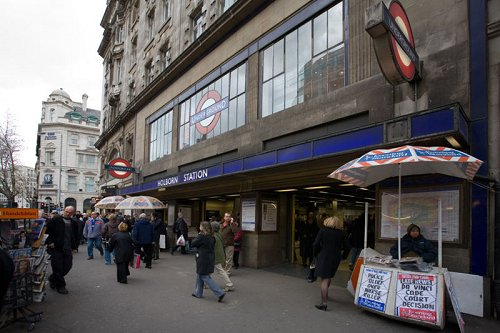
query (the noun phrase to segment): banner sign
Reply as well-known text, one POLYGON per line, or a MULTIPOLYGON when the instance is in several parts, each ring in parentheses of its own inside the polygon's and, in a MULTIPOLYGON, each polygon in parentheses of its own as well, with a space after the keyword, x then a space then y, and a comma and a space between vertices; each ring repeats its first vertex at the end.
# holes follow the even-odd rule
POLYGON ((407 274, 405 273, 397 273, 396 300, 396 316, 403 318, 436 323, 437 319, 437 276, 433 275, 407 274))
POLYGON ((357 302, 358 305, 363 307, 382 312, 385 312, 390 283, 391 281, 392 272, 380 269, 377 269, 369 267, 365 267, 364 269, 357 302))

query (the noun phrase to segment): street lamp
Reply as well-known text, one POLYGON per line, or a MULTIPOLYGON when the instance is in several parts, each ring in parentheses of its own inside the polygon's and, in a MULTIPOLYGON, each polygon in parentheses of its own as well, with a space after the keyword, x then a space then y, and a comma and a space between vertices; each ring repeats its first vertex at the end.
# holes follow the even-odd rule
POLYGON ((60 139, 59 164, 59 179, 58 183, 57 200, 57 209, 60 211, 62 207, 61 206, 61 189, 62 183, 61 185, 62 179, 62 156, 63 152, 62 148, 63 144, 63 134, 61 133, 57 133, 60 134, 60 139))

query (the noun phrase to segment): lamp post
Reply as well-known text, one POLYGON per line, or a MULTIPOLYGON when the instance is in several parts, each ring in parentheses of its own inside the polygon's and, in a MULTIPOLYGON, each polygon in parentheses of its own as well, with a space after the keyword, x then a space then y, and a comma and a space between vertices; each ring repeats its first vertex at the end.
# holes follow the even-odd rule
POLYGON ((60 211, 62 207, 61 208, 61 204, 60 200, 61 198, 62 174, 62 159, 63 149, 62 151, 63 143, 63 135, 62 133, 58 133, 60 134, 60 139, 59 164, 59 179, 58 183, 57 200, 57 209, 60 211))

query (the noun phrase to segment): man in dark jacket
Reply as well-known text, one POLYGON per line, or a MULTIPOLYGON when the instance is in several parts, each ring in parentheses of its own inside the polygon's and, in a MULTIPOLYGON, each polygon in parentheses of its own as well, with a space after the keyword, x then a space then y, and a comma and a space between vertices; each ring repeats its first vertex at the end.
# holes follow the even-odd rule
MULTIPOLYGON (((173 228, 173 230, 176 236, 175 241, 182 235, 187 243, 188 239, 188 228, 187 224, 183 218, 183 215, 180 211, 178 214, 178 218, 175 222, 173 228)), ((172 253, 172 256, 179 246, 179 245, 175 244, 177 245, 171 247, 171 255, 172 253)), ((181 252, 182 254, 186 254, 185 244, 184 246, 180 246, 181 248, 181 252)))
POLYGON ((158 213, 154 212, 152 215, 152 221, 154 232, 153 254, 154 261, 159 259, 160 247, 160 235, 166 235, 165 225, 164 224, 158 213))
MULTIPOLYGON (((410 224, 407 229, 407 234, 401 238, 401 257, 405 256, 410 257, 417 256, 422 257, 423 261, 429 263, 434 262, 438 254, 436 248, 433 246, 432 242, 428 240, 421 235, 420 228, 414 224, 410 224)), ((399 258, 398 245, 397 241, 390 250, 390 254, 395 258, 399 258)))
POLYGON ((154 233, 153 226, 146 218, 146 213, 141 213, 138 220, 135 222, 132 234, 135 243, 139 252, 141 249, 144 251, 145 257, 146 268, 151 269, 152 259, 152 253, 153 249, 152 246, 154 233))
POLYGON ((11 280, 14 272, 14 263, 12 259, 7 252, 0 248, 0 314, 2 309, 3 299, 7 292, 11 280))
POLYGON ((71 270, 73 258, 72 250, 77 250, 79 238, 78 231, 78 222, 73 217, 75 210, 74 206, 67 206, 64 210, 62 216, 57 214, 48 221, 46 232, 49 235, 46 241, 47 247, 47 251, 51 256, 51 261, 52 273, 49 279, 50 287, 57 290, 60 294, 68 294, 68 290, 65 288, 66 284, 64 277, 71 270))

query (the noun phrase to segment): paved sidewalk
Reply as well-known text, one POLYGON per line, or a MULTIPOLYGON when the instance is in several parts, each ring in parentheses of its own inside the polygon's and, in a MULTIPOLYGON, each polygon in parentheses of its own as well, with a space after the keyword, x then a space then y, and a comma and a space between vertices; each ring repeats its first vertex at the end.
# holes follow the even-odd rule
MULTIPOLYGON (((35 332, 57 333, 62 332, 189 332, 229 332, 233 333, 256 332, 399 332, 428 332, 426 328, 400 322, 364 311, 354 306, 352 298, 345 288, 334 286, 330 287, 330 301, 326 312, 317 310, 313 305, 319 303, 320 295, 318 282, 311 284, 300 278, 262 270, 244 268, 236 269, 231 277, 235 285, 235 291, 227 293, 223 303, 219 303, 210 290, 205 290, 203 299, 192 298, 195 278, 195 255, 184 255, 162 252, 160 260, 153 261, 153 269, 133 269, 127 285, 116 283, 116 266, 105 266, 103 258, 98 255, 94 260, 87 260, 83 245, 79 253, 75 255, 73 268, 67 277, 69 295, 61 295, 49 289, 45 302, 32 304, 29 308, 35 311, 43 311, 42 320, 35 325, 35 332)), ((500 332, 500 321, 466 316, 467 332, 500 332)), ((27 331, 28 323, 16 322, 0 331, 6 333, 27 331)), ((450 312, 445 332, 459 332, 450 312)))

